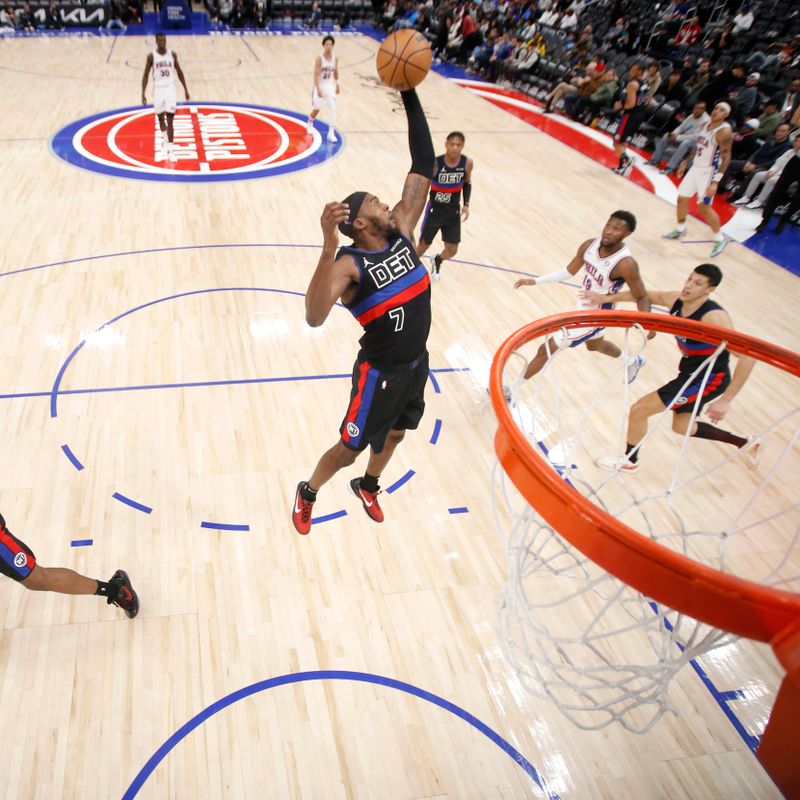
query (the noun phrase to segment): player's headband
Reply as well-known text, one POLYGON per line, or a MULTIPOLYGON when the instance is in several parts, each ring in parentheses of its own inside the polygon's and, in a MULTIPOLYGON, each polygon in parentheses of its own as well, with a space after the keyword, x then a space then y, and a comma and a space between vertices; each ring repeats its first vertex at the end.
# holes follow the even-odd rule
POLYGON ((726 111, 729 115, 731 112, 731 106, 726 102, 718 102, 715 106, 715 108, 719 108, 726 111))
POLYGON ((339 224, 338 228, 341 233, 351 238, 354 238, 354 230, 353 223, 357 217, 361 206, 368 192, 363 191, 358 191, 351 194, 346 198, 342 202, 349 207, 349 214, 347 219, 339 224))

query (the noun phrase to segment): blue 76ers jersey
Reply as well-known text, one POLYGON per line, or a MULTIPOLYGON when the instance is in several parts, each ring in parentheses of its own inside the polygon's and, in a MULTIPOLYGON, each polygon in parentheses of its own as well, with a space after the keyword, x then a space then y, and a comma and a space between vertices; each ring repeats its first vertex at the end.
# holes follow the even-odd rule
POLYGON ((365 330, 360 340, 361 356, 376 365, 386 369, 410 363, 424 354, 431 325, 431 304, 430 281, 427 271, 420 261, 410 240, 398 233, 391 237, 386 248, 379 251, 366 251, 347 246, 340 248, 336 256, 349 255, 356 261, 360 275, 358 289, 353 299, 345 305, 365 330))

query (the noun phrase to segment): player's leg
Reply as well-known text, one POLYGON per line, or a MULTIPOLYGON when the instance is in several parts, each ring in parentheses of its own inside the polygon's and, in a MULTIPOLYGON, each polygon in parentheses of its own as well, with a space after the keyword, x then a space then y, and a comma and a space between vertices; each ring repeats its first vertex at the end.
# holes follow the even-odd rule
POLYGON ((689 170, 682 180, 678 188, 678 194, 676 208, 676 212, 677 224, 675 229, 663 234, 663 238, 672 239, 679 239, 685 236, 687 229, 686 222, 688 215, 690 197, 697 192, 695 174, 694 170, 689 170))
POLYGON ((628 131, 632 124, 631 114, 627 112, 622 114, 617 130, 613 137, 613 148, 618 160, 617 166, 612 168, 619 173, 624 173, 630 163, 630 161, 626 153, 626 141, 628 137, 628 131))
POLYGON ((417 256, 421 258, 427 251, 431 244, 420 236, 420 238, 416 246, 416 252, 417 256))
POLYGON ((523 375, 524 379, 528 380, 538 373, 544 367, 547 362, 560 348, 560 344, 555 338, 551 337, 544 344, 540 346, 535 356, 529 363, 523 375))
MULTIPOLYGON (((420 257, 424 254, 433 242, 442 225, 439 216, 429 202, 426 209, 421 228, 417 253, 420 257)), ((439 277, 439 271, 435 256, 429 256, 431 267, 430 272, 432 280, 436 281, 439 277)))
MULTIPOLYGON (((599 333, 585 342, 587 349, 594 352, 598 352, 613 358, 621 358, 623 353, 619 346, 608 340, 602 334, 603 329, 599 329, 599 333)), ((626 372, 626 381, 629 385, 635 380, 641 368, 645 364, 647 360, 641 353, 628 357, 626 372)))
POLYGON ((698 208, 701 215, 712 230, 714 244, 710 254, 712 258, 718 256, 724 249, 727 243, 725 238, 721 231, 721 224, 719 216, 712 206, 713 198, 707 195, 711 183, 713 179, 713 172, 709 170, 708 179, 703 189, 702 194, 698 191, 698 208))
POLYGON ((329 127, 327 138, 328 142, 336 142, 337 138, 334 129, 336 125, 336 98, 334 90, 329 88, 326 93, 325 100, 330 114, 329 127))
POLYGON ((442 231, 443 247, 441 252, 433 257, 432 265, 436 275, 438 276, 443 262, 453 258, 458 253, 458 245, 460 241, 460 216, 452 222, 442 227, 442 231))
POLYGON ((596 464, 602 468, 613 471, 617 470, 631 472, 638 470, 638 463, 640 444, 645 437, 647 432, 649 418, 664 411, 667 407, 660 395, 660 389, 641 398, 632 405, 629 413, 625 455, 621 458, 607 457, 597 459, 596 464))
POLYGON ((313 131, 313 122, 318 115, 321 108, 322 99, 319 93, 318 93, 316 85, 312 89, 312 109, 309 115, 306 128, 309 133, 313 131))
POLYGON ((168 112, 165 114, 166 118, 166 130, 168 145, 170 151, 170 155, 172 155, 172 149, 174 138, 174 120, 175 112, 168 112))

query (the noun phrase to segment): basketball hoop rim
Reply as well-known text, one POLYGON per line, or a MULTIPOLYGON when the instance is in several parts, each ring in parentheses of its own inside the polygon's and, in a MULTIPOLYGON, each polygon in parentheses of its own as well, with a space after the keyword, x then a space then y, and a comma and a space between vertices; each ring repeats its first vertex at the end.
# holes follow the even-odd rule
POLYGON ((510 355, 531 340, 567 327, 629 327, 637 322, 643 329, 700 339, 717 345, 724 341, 731 351, 753 357, 800 378, 800 355, 734 330, 669 315, 634 311, 590 310, 557 314, 530 323, 509 336, 495 354, 490 371, 490 397, 498 422, 494 448, 506 473, 526 499, 558 533, 599 566, 653 600, 713 626, 747 638, 771 643, 800 620, 800 594, 765 586, 707 567, 659 544, 610 516, 567 483, 535 452, 515 422, 503 392, 503 369, 510 355))

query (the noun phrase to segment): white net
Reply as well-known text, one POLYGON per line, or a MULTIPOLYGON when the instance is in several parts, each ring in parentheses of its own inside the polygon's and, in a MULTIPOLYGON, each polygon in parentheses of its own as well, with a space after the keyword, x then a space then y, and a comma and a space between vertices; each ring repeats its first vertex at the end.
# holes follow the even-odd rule
MULTIPOLYGON (((675 377, 676 351, 672 337, 660 336, 648 344, 644 331, 635 326, 616 332, 624 354, 616 360, 578 348, 558 351, 530 381, 521 380, 518 359, 509 359, 504 372, 513 419, 537 455, 574 488, 613 517, 660 544, 720 571, 794 592, 800 592, 800 508, 791 477, 799 471, 800 395, 795 378, 774 367, 758 364, 751 380, 770 404, 748 402, 748 383, 720 428, 747 435, 747 447, 699 439, 672 431, 672 411, 655 414, 639 447, 639 468, 633 473, 623 470, 629 404, 675 377), (637 353, 648 352, 649 364, 633 387, 626 384, 626 366, 637 353), (595 462, 610 455, 617 468, 601 469, 595 462)), ((656 603, 598 567, 554 530, 515 488, 498 463, 493 472, 493 510, 508 553, 508 585, 498 601, 497 625, 504 651, 527 689, 554 702, 577 726, 594 730, 615 721, 632 731, 645 732, 669 709, 668 683, 686 662, 730 639, 726 633, 656 603)), ((698 398, 683 406, 692 423, 699 416, 701 395, 716 372, 724 344, 706 357, 681 388, 699 384, 698 398)))

